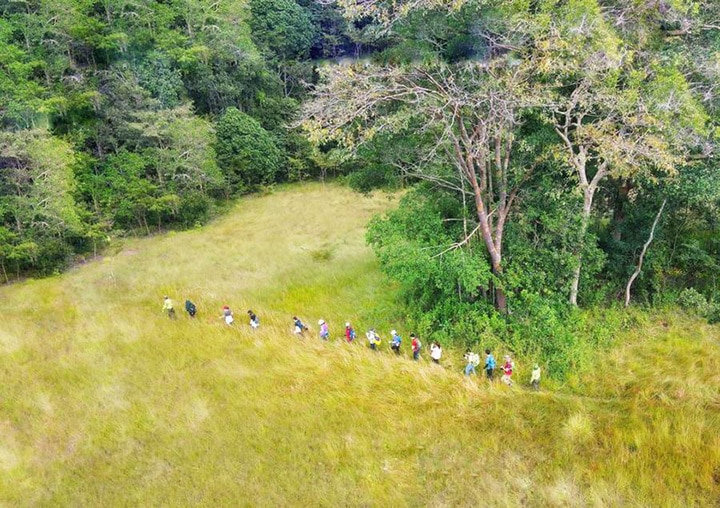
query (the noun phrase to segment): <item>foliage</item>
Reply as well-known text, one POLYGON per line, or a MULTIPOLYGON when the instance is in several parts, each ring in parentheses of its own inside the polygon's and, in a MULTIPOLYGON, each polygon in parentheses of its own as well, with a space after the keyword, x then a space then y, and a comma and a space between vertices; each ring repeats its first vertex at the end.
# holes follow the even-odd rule
POLYGON ((285 129, 308 83, 314 81, 313 64, 308 61, 311 52, 341 54, 352 46, 348 25, 335 7, 288 1, 197 0, 137 1, 40 0, 31 2, 0 2, 0 134, 2 138, 0 197, 0 226, 8 231, 1 250, 5 277, 53 272, 78 255, 97 252, 110 235, 144 233, 163 228, 192 227, 207 221, 219 204, 240 189, 287 179, 301 179, 319 174, 311 151, 305 142, 285 129), (224 153, 222 171, 215 150, 215 127, 226 110, 236 108, 261 123, 261 130, 248 119, 248 137, 239 136, 231 148, 244 152, 239 155, 224 153), (32 137, 39 153, 22 153, 22 140, 32 137), (322 39, 319 32, 324 26, 334 41, 322 39), (48 164, 58 166, 47 173, 41 168, 48 164))
POLYGON ((234 108, 229 108, 218 121, 216 150, 218 163, 231 189, 236 192, 271 183, 277 179, 283 162, 281 151, 277 146, 270 133, 263 129, 259 122, 248 115, 234 108))
POLYGON ((463 343, 489 320, 497 334, 520 350, 535 349, 564 374, 578 366, 597 343, 573 322, 577 316, 562 304, 563 296, 572 305, 610 307, 620 298, 643 253, 643 264, 635 279, 633 301, 640 304, 663 303, 684 287, 695 286, 709 298, 717 297, 718 255, 717 109, 709 91, 713 68, 701 54, 706 45, 717 58, 720 38, 712 16, 717 10, 700 2, 675 2, 660 13, 623 2, 609 6, 595 0, 577 0, 564 3, 487 1, 438 2, 431 0, 390 2, 340 1, 350 22, 366 21, 393 43, 369 61, 322 68, 321 81, 304 107, 301 122, 318 149, 341 154, 349 183, 366 193, 374 187, 415 186, 403 203, 410 212, 397 211, 372 224, 369 237, 384 270, 400 287, 414 322, 450 342, 463 343), (461 267, 482 266, 469 288, 457 258, 461 267), (498 327, 488 303, 509 314, 498 327), (653 243, 644 251, 654 218, 653 243))
POLYGON ((297 58, 306 58, 314 41, 316 34, 308 12, 293 0, 250 0, 250 8, 252 15, 250 20, 253 36, 260 46, 265 47, 281 59, 287 60, 297 58))

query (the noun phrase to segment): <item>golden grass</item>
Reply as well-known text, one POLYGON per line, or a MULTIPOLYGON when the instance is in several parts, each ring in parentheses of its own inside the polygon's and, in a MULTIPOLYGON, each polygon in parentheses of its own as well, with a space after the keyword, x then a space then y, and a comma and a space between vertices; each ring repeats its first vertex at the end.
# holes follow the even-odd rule
POLYGON ((666 317, 667 329, 654 320, 618 340, 626 345, 598 358, 597 368, 564 387, 548 384, 537 394, 521 387, 530 373, 521 367, 514 389, 461 377, 461 354, 446 351, 448 369, 408 359, 387 352, 388 329, 396 326, 407 337, 393 288, 381 275, 362 237, 368 217, 397 203, 392 196, 360 197, 338 186, 314 184, 281 189, 268 196, 243 199, 232 212, 203 229, 126 242, 117 254, 82 266, 60 277, 0 288, 4 309, 0 332, 0 503, 12 506, 49 505, 106 506, 126 505, 327 506, 716 506, 720 496, 720 352, 717 329, 679 316, 666 317), (340 337, 343 322, 350 317, 360 336, 372 324, 384 333, 383 351, 372 353, 360 343, 320 342, 315 335, 319 316, 329 321, 333 337, 340 337), (174 297, 180 316, 174 323, 161 315, 162 295, 174 297), (290 335, 293 313, 314 328, 304 340, 290 335), (234 307, 238 326, 230 330, 218 320, 224 302, 234 307), (180 311, 186 295, 200 307, 199 319, 191 321, 180 311), (250 307, 259 314, 262 328, 252 333, 243 314, 250 307))

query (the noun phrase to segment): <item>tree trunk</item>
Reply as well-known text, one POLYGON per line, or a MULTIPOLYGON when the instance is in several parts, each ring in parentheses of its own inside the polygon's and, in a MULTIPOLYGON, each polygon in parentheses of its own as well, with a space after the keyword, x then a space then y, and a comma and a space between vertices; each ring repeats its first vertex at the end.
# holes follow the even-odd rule
POLYGON ((507 312, 507 302, 505 292, 500 288, 495 287, 495 291, 496 305, 496 310, 504 314, 508 313, 507 312))
POLYGON ((625 292, 625 307, 627 308, 630 304, 632 284, 639 275, 641 271, 645 255, 648 248, 654 238, 654 234, 661 215, 666 204, 667 199, 665 197, 652 225, 649 237, 644 245, 639 258, 638 265, 636 269, 628 281, 625 292))
POLYGON ((577 254, 576 255, 577 261, 575 269, 574 269, 569 301, 571 305, 577 306, 577 298, 579 290, 579 284, 581 272, 583 252, 585 243, 585 238, 588 229, 594 193, 594 188, 586 188, 584 192, 584 201, 581 226, 580 231, 580 237, 577 254))
POLYGON ((620 182, 615 197, 615 202, 613 208, 613 223, 612 236, 615 241, 620 242, 622 239, 622 227, 626 219, 625 212, 625 205, 628 200, 628 196, 632 186, 629 181, 625 180, 620 182))

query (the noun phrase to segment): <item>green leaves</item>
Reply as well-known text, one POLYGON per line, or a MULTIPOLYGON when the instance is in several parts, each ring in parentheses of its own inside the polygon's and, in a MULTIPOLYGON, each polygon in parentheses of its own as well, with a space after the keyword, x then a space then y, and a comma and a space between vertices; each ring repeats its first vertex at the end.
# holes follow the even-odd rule
POLYGON ((270 134, 262 127, 258 121, 234 108, 229 108, 219 121, 217 128, 217 141, 215 147, 218 164, 226 178, 232 192, 242 191, 273 182, 279 174, 283 160, 283 155, 270 134))

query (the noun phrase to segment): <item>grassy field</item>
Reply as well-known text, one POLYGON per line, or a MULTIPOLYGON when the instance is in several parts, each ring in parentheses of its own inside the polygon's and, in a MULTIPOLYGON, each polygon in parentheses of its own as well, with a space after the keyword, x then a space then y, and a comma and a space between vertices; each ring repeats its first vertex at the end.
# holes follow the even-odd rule
POLYGON ((720 506, 720 352, 718 329, 679 315, 647 318, 642 326, 617 339, 620 347, 597 359, 597 367, 569 386, 547 385, 537 394, 522 387, 529 370, 521 362, 518 382, 514 388, 461 377, 461 354, 447 354, 445 368, 366 349, 365 343, 321 342, 316 338, 318 317, 329 321, 334 338, 349 317, 361 335, 372 324, 386 337, 394 325, 407 337, 393 288, 379 273, 371 252, 364 244, 364 224, 374 214, 397 204, 392 196, 361 197, 336 185, 310 185, 281 189, 269 195, 244 199, 227 215, 203 229, 126 242, 117 253, 81 266, 62 276, 0 288, 3 310, 0 334, 0 504, 11 506, 185 506, 189 505, 274 506, 720 506), (163 294, 172 295, 180 315, 174 322, 161 314, 163 294), (294 314, 313 326, 304 340, 290 334, 294 314), (219 319, 222 304, 233 307, 238 326, 229 329, 219 319), (187 296, 199 306, 199 318, 190 321, 180 309, 187 296), (253 333, 243 315, 249 307, 260 315, 261 328, 253 333))

